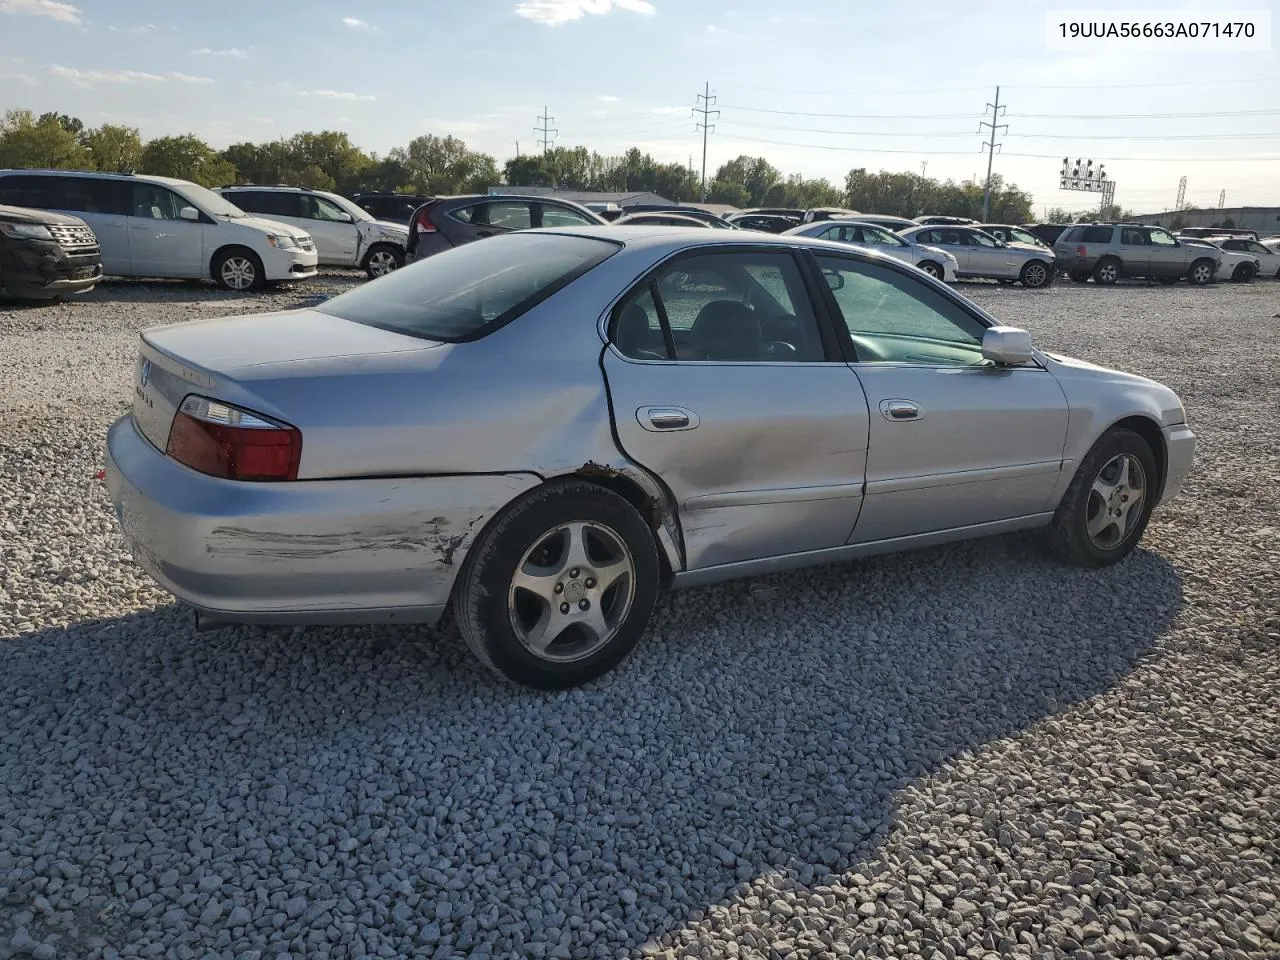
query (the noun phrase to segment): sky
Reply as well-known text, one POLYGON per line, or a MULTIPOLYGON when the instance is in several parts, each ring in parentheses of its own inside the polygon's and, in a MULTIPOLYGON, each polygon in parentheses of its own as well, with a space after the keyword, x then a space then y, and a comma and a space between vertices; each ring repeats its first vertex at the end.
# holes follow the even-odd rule
POLYGON ((135 125, 145 137, 194 132, 217 147, 323 129, 344 129, 360 147, 382 154, 420 134, 452 134, 499 159, 542 149, 538 116, 549 113, 552 143, 618 154, 633 144, 662 160, 701 163, 703 140, 692 111, 709 83, 713 104, 706 159, 708 172, 741 153, 764 156, 785 174, 825 177, 841 186, 849 169, 912 171, 959 180, 986 176, 984 144, 997 85, 1001 107, 994 170, 1033 194, 1037 216, 1053 205, 1081 211, 1097 205, 1098 195, 1059 190, 1061 158, 1093 158, 1116 183, 1115 202, 1138 213, 1173 208, 1183 175, 1188 204, 1215 207, 1224 189, 1226 205, 1280 205, 1280 47, 1273 40, 1280 0, 1127 0, 1111 6, 1159 22, 1253 19, 1264 28, 1250 44, 1148 49, 1135 42, 1050 41, 1050 23, 1088 19, 1088 0, 913 0, 909 3, 851 0, 381 0, 377 4, 326 0, 221 0, 212 6, 183 0, 0 0, 0 112, 14 108, 71 113, 92 127, 105 122, 135 125))

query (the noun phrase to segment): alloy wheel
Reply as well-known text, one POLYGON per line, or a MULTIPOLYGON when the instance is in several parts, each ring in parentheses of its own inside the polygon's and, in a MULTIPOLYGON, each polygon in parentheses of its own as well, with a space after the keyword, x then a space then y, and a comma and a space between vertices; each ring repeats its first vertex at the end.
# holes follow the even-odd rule
POLYGON ((224 261, 219 274, 226 286, 234 290, 241 291, 251 289, 256 280, 256 269, 254 265, 248 258, 241 256, 231 256, 224 261))
POLYGON ((383 276, 397 269, 398 265, 395 256, 388 250, 377 250, 370 255, 368 261, 368 270, 375 277, 383 276))
POLYGON ((570 662, 585 659, 609 643, 623 626, 633 602, 636 588, 635 561, 623 538, 603 523, 591 521, 562 524, 542 534, 520 559, 508 589, 508 611, 512 627, 521 644, 536 657, 554 662, 570 662))
POLYGON ((1146 476, 1141 462, 1133 454, 1123 453, 1109 459, 1099 472, 1092 485, 1086 510, 1086 529, 1091 542, 1101 550, 1111 550, 1123 544, 1142 517, 1146 490, 1146 476))

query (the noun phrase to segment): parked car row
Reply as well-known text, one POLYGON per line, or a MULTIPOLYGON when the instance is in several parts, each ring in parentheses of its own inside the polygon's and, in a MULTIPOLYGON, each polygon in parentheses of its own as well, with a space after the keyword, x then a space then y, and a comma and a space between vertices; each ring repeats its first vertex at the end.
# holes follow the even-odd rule
POLYGON ((1132 223, 986 225, 962 217, 922 216, 915 220, 830 207, 808 209, 758 208, 722 217, 701 208, 678 204, 634 204, 599 212, 558 197, 480 194, 432 197, 398 193, 362 194, 353 200, 332 192, 288 185, 233 185, 211 190, 190 182, 157 176, 56 170, 0 170, 0 255, 0 292, 29 297, 54 297, 91 289, 104 277, 211 279, 228 290, 253 291, 267 283, 315 277, 320 266, 359 268, 374 280, 413 262, 478 239, 537 227, 661 226, 806 236, 878 250, 945 281, 984 277, 1036 289, 1049 285, 1060 272, 1077 282, 1111 283, 1126 277, 1150 278, 1165 283, 1280 277, 1280 241, 1263 241, 1247 230, 1199 237, 1207 228, 1193 228, 1175 237, 1161 227, 1132 223))

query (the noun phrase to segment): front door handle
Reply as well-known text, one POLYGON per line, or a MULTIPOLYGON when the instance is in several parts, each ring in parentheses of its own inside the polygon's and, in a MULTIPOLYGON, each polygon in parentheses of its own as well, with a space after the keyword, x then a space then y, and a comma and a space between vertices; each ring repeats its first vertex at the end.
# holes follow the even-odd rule
POLYGON ((912 401, 900 399, 887 399, 880 402, 879 409, 886 420, 895 422, 921 419, 922 413, 918 405, 912 401))
POLYGON ((694 429, 699 425, 699 419, 694 412, 680 407, 666 407, 650 406, 637 409, 637 418, 641 426, 650 431, 670 432, 694 429))

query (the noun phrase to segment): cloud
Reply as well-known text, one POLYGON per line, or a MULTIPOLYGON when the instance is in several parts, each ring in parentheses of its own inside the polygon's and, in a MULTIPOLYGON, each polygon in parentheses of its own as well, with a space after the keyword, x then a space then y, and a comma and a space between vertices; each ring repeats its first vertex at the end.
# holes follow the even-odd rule
POLYGON ((601 102, 611 103, 619 101, 619 97, 610 95, 600 95, 595 98, 601 102))
POLYGON ((347 27, 355 29, 370 29, 371 25, 365 21, 352 17, 344 17, 342 23, 347 27))
POLYGON ((652 16, 657 10, 648 0, 522 0, 515 8, 517 15, 547 25, 558 25, 582 18, 585 14, 604 15, 615 9, 652 16))
POLYGON ((99 71, 70 68, 54 64, 47 69, 49 73, 79 86, 89 86, 96 84, 163 83, 171 81, 190 84, 204 84, 213 82, 212 78, 197 76, 175 72, 170 72, 162 75, 131 70, 99 71))
POLYGON ((109 32, 132 34, 140 34, 152 32, 158 29, 154 24, 143 24, 134 26, 124 27, 108 26, 109 32))
POLYGON ((299 96, 317 97, 348 101, 372 101, 377 99, 372 95, 364 95, 351 92, 328 89, 318 89, 314 90, 297 90, 299 96))
POLYGON ((224 57, 239 59, 244 59, 248 57, 248 52, 238 48, 231 48, 223 50, 217 50, 206 47, 197 49, 190 51, 194 55, 198 55, 224 57))
POLYGON ((80 25, 80 10, 72 4, 55 0, 0 0, 0 13, 21 14, 47 17, 62 22, 80 25))
POLYGON ((657 114, 662 114, 666 115, 675 114, 680 114, 688 112, 690 108, 687 106, 667 106, 665 107, 653 108, 650 112, 657 114))
POLYGON ((27 86, 34 86, 38 85, 37 79, 32 74, 17 72, 11 73, 0 73, 0 81, 9 81, 21 83, 27 86))

